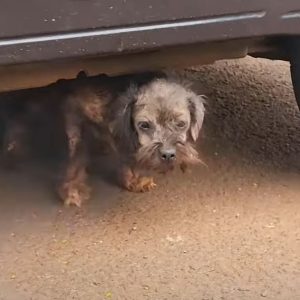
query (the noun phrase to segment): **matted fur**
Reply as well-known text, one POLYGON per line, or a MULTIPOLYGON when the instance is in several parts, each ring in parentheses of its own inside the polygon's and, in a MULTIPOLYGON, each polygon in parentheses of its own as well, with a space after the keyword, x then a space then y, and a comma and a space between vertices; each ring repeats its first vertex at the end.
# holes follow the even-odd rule
POLYGON ((108 137, 109 143, 116 152, 120 164, 119 173, 119 181, 122 186, 130 191, 139 192, 147 191, 153 188, 155 184, 152 178, 143 176, 143 170, 167 173, 178 164, 183 171, 187 165, 201 162, 194 147, 202 126, 205 111, 203 97, 197 95, 186 86, 161 74, 151 73, 133 75, 112 78, 103 76, 101 78, 85 79, 81 83, 77 83, 72 92, 66 99, 64 112, 66 121, 66 130, 69 141, 69 163, 67 167, 65 177, 60 189, 60 194, 65 203, 80 206, 82 200, 87 199, 86 190, 81 196, 80 192, 85 184, 86 176, 82 176, 82 170, 86 168, 87 159, 83 159, 87 154, 86 141, 86 134, 92 127, 108 137), (176 160, 168 161, 163 161, 164 151, 172 151, 176 154, 176 160), (76 182, 79 186, 76 191, 76 182), (81 180, 77 179, 81 174, 81 180))
MULTIPOLYGON (((40 102, 38 106, 40 112, 46 113, 49 108, 49 96, 55 98, 55 120, 60 120, 59 126, 53 126, 58 130, 63 131, 66 138, 68 151, 68 158, 62 179, 58 187, 58 194, 65 204, 80 206, 90 195, 87 170, 90 163, 90 152, 97 152, 104 142, 115 155, 119 162, 119 183, 125 188, 134 192, 143 192, 154 188, 155 184, 152 177, 143 176, 144 171, 167 172, 173 169, 177 164, 184 171, 188 165, 201 162, 195 148, 195 144, 202 126, 205 111, 204 106, 204 98, 196 94, 191 90, 186 82, 184 84, 173 77, 169 77, 161 73, 144 73, 134 75, 111 77, 102 75, 87 79, 84 75, 74 81, 65 81, 46 88, 44 95, 36 92, 26 94, 29 99, 33 97, 34 101, 28 101, 29 108, 35 108, 35 99, 39 97, 48 99, 40 102)), ((29 128, 24 119, 27 113, 14 116, 15 128, 29 128)), ((7 132, 6 137, 15 130, 13 126, 7 132)))

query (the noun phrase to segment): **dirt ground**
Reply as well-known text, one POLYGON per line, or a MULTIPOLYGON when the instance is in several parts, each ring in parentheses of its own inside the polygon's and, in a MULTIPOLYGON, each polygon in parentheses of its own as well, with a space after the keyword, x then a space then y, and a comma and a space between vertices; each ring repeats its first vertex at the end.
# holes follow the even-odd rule
POLYGON ((198 89, 209 97, 203 138, 199 145, 204 160, 208 167, 195 167, 187 175, 177 172, 167 177, 158 177, 159 186, 155 191, 145 194, 133 194, 122 191, 109 182, 110 169, 106 168, 103 174, 92 178, 94 190, 93 199, 81 210, 63 208, 52 193, 51 183, 56 174, 56 168, 50 164, 27 166, 16 173, 0 174, 0 300, 84 299, 93 300, 143 300, 219 300, 270 299, 283 300, 300 299, 300 114, 297 110, 290 80, 288 63, 247 58, 184 71, 182 75, 194 80, 198 89))

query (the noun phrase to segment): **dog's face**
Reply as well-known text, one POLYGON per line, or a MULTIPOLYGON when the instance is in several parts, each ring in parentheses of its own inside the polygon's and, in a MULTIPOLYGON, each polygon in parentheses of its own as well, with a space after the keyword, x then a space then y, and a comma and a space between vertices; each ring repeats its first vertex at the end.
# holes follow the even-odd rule
POLYGON ((197 153, 191 145, 195 142, 201 129, 204 116, 204 107, 202 97, 185 88, 179 84, 163 79, 157 79, 138 89, 131 89, 129 97, 133 98, 129 114, 130 120, 128 125, 131 132, 128 143, 130 139, 135 142, 135 146, 136 151, 135 155, 137 163, 143 167, 161 171, 167 171, 173 168, 176 163, 195 163, 197 160, 197 153))

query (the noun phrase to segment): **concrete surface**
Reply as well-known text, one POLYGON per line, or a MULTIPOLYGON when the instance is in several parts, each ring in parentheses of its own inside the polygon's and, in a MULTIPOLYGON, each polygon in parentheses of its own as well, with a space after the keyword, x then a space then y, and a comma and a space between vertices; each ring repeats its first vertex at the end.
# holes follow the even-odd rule
POLYGON ((182 75, 194 79, 197 87, 209 96, 204 136, 199 146, 208 168, 198 166, 185 175, 178 172, 168 177, 160 177, 158 190, 143 195, 124 192, 109 183, 109 169, 105 174, 93 177, 94 197, 82 210, 62 208, 52 193, 51 181, 56 175, 55 167, 50 164, 29 166, 16 173, 0 174, 0 300, 82 299, 89 300, 121 299, 138 300, 146 299, 157 300, 268 299, 285 300, 300 299, 300 115, 295 106, 287 63, 246 58, 238 61, 224 62, 183 72, 182 75))

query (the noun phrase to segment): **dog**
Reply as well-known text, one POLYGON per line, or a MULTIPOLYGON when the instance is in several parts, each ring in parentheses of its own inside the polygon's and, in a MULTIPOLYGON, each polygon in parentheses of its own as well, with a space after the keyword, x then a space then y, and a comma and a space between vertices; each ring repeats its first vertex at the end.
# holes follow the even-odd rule
POLYGON ((96 144, 99 139, 105 140, 115 154, 119 163, 118 174, 118 181, 123 188, 133 192, 147 192, 156 186, 152 176, 145 176, 144 171, 150 171, 166 173, 172 170, 177 164, 184 171, 188 165, 200 162, 195 146, 203 123, 205 112, 204 97, 195 93, 189 88, 161 73, 144 73, 142 74, 110 77, 103 75, 92 78, 85 78, 81 77, 72 85, 68 94, 64 100, 62 106, 65 130, 68 143, 68 158, 63 177, 58 189, 58 194, 66 205, 74 205, 80 207, 84 201, 90 198, 91 189, 87 182, 88 175, 87 170, 89 163, 89 150, 92 144, 96 144))

